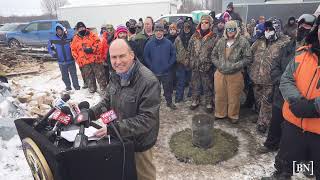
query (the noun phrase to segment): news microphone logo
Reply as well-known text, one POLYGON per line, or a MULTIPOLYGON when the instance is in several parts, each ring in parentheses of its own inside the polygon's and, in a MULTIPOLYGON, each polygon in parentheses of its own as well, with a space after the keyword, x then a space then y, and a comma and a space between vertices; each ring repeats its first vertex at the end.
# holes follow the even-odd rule
POLYGON ((293 161, 293 175, 299 174, 300 173, 304 173, 304 172, 312 176, 314 175, 314 165, 313 161, 305 161, 301 162, 293 161))
POLYGON ((80 113, 80 109, 79 108, 76 104, 71 104, 72 110, 75 111, 76 114, 79 114, 80 113))
POLYGON ((61 99, 57 99, 54 104, 55 104, 55 106, 61 109, 62 107, 65 103, 66 102, 61 99))
POLYGON ((114 120, 117 119, 117 116, 115 112, 113 111, 115 110, 112 110, 108 111, 102 114, 100 117, 104 124, 108 124, 114 120))
POLYGON ((71 119, 71 117, 65 114, 59 110, 57 110, 53 113, 52 118, 53 119, 62 123, 63 124, 68 125, 70 123, 71 119))
POLYGON ((82 114, 79 114, 77 118, 77 122, 80 123, 84 120, 82 119, 84 119, 82 114))

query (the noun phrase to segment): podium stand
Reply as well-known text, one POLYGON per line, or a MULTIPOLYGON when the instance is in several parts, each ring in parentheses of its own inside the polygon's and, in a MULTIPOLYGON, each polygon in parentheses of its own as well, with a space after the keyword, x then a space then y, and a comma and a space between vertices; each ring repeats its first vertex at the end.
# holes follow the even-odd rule
POLYGON ((48 180, 118 180, 122 180, 122 174, 124 180, 136 180, 136 173, 134 155, 134 147, 132 142, 124 139, 125 155, 124 174, 123 171, 123 164, 124 156, 123 145, 118 141, 113 138, 110 144, 105 139, 89 144, 88 147, 82 148, 71 148, 73 144, 63 140, 58 147, 54 146, 53 143, 48 140, 47 137, 38 132, 33 129, 32 125, 35 119, 19 119, 14 122, 23 145, 23 149, 27 160, 35 179, 48 180))

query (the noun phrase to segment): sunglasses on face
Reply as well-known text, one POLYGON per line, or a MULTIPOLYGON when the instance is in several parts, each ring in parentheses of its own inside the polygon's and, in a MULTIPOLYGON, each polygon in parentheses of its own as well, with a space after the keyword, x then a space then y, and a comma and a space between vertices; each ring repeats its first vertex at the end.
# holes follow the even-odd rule
POLYGON ((226 31, 229 32, 235 32, 236 30, 236 28, 227 28, 226 31))
POLYGON ((201 24, 209 24, 209 22, 208 21, 205 21, 201 22, 201 24))

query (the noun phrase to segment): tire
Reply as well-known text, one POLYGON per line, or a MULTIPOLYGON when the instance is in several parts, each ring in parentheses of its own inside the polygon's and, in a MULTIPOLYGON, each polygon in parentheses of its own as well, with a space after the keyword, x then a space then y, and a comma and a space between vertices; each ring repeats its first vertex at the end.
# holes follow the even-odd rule
POLYGON ((9 48, 21 48, 21 45, 19 41, 15 39, 11 39, 8 44, 9 46, 9 48))

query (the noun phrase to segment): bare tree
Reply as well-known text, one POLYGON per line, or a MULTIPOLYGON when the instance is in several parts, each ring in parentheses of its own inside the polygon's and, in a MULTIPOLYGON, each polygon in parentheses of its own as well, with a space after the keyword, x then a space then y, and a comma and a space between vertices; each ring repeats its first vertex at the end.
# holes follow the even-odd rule
POLYGON ((189 13, 194 10, 199 10, 203 9, 201 1, 199 4, 197 1, 191 0, 183 0, 182 3, 182 5, 178 11, 178 13, 189 13))
POLYGON ((63 6, 67 4, 68 4, 68 0, 41 0, 41 5, 43 9, 44 10, 50 14, 55 17, 57 17, 57 14, 58 8, 63 6))

